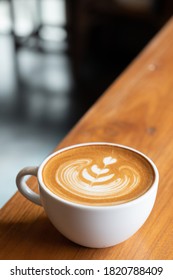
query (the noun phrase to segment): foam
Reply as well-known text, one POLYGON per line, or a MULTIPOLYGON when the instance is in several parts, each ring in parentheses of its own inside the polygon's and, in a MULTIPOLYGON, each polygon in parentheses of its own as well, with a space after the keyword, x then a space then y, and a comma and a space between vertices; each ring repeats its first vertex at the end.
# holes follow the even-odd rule
POLYGON ((151 186, 153 179, 153 170, 149 163, 142 157, 134 152, 113 146, 101 145, 100 146, 94 145, 95 146, 80 147, 64 152, 50 159, 43 170, 43 180, 47 187, 56 194, 65 199, 79 203, 94 205, 107 205, 121 203, 135 198, 139 196, 151 186))

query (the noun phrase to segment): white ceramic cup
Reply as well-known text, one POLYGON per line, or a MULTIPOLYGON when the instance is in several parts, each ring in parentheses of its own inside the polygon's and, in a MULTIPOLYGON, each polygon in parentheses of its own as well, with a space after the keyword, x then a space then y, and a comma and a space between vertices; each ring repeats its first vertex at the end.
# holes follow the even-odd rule
POLYGON ((157 192, 159 179, 159 174, 155 165, 147 156, 136 150, 126 146, 111 143, 96 142, 92 143, 89 143, 74 145, 60 150, 52 154, 44 160, 40 167, 26 167, 19 172, 16 179, 16 183, 19 190, 25 197, 36 204, 43 206, 48 217, 54 226, 67 238, 74 242, 87 247, 98 248, 102 248, 112 246, 124 241, 133 235, 144 223, 150 214, 154 204, 157 192), (146 159, 152 167, 154 172, 154 181, 151 187, 146 192, 136 199, 120 204, 108 206, 93 206, 83 205, 71 202, 68 201, 57 196, 48 189, 43 182, 42 173, 43 168, 49 159, 54 156, 54 155, 73 148, 88 145, 94 145, 98 145, 103 144, 116 146, 133 151, 146 159), (29 188, 23 179, 27 175, 32 175, 36 176, 39 184, 39 194, 37 194, 29 188))

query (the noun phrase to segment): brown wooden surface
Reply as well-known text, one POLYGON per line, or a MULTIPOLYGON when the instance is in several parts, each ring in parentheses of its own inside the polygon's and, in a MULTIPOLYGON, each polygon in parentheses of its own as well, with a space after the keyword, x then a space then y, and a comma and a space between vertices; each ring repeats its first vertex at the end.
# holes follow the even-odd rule
MULTIPOLYGON (((106 141, 124 144, 140 150, 153 159, 159 169, 160 175, 160 181, 158 194, 154 208, 149 218, 142 228, 128 240, 120 244, 110 248, 102 249, 90 249, 79 246, 69 241, 60 234, 51 224, 47 218, 42 207, 37 206, 28 201, 17 192, 5 206, 1 209, 0 220, 0 259, 7 259, 125 259, 173 259, 173 18, 159 33, 127 69, 111 86, 84 116, 61 143, 57 148, 66 146, 77 143, 93 141, 106 141)), ((29 182, 33 189, 37 188, 36 180, 32 178, 29 182)))

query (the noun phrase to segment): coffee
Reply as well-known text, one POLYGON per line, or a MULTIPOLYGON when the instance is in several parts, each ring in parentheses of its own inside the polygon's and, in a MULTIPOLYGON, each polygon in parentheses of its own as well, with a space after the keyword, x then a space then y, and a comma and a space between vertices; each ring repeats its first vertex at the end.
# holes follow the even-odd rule
POLYGON ((60 197, 66 200, 80 204, 98 206, 119 204, 130 201, 140 196, 150 188, 154 180, 154 172, 152 167, 148 161, 141 155, 131 150, 113 145, 100 144, 98 146, 97 144, 80 146, 66 150, 55 155, 47 161, 43 169, 43 182, 50 191, 60 197))

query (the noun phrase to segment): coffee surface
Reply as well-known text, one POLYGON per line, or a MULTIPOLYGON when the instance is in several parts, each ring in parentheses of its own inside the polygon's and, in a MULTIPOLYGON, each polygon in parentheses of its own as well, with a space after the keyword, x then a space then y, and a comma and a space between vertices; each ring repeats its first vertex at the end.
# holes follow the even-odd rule
POLYGON ((49 190, 58 196, 66 200, 77 203, 87 205, 95 205, 95 206, 120 204, 134 199, 138 197, 148 190, 154 181, 154 172, 152 167, 145 158, 135 152, 119 147, 103 144, 98 145, 92 145, 76 147, 60 153, 49 159, 43 169, 43 182, 49 190))

